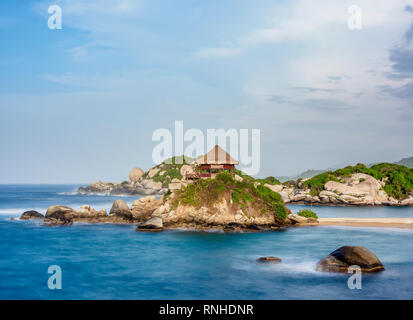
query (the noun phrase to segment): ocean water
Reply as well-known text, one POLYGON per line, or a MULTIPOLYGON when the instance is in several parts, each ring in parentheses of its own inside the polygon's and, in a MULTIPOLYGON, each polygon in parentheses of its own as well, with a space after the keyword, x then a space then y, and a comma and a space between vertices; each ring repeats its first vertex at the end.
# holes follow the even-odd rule
MULTIPOLYGON (((77 224, 67 227, 45 227, 35 221, 11 221, 9 217, 16 217, 25 209, 36 209, 44 213, 49 205, 60 204, 69 205, 75 208, 83 204, 89 204, 96 208, 109 208, 113 200, 120 197, 66 195, 78 186, 0 186, 0 299, 413 299, 413 230, 377 228, 331 227, 298 227, 276 232, 254 233, 238 233, 175 231, 168 231, 160 233, 137 233, 134 225, 86 224, 77 224), (362 275, 362 290, 350 290, 347 285, 349 275, 325 273, 315 271, 316 262, 341 245, 362 245, 373 251, 383 263, 386 270, 380 274, 362 275), (49 265, 59 265, 62 271, 62 290, 49 290, 47 284, 49 276, 47 272, 49 265), (256 262, 257 257, 269 255, 277 256, 283 259, 283 264, 265 265, 256 262)), ((321 216, 391 216, 398 217, 413 216, 413 208, 354 208, 312 207, 321 216)), ((129 203, 137 197, 124 197, 129 203)), ((302 206, 291 206, 295 211, 302 206)))

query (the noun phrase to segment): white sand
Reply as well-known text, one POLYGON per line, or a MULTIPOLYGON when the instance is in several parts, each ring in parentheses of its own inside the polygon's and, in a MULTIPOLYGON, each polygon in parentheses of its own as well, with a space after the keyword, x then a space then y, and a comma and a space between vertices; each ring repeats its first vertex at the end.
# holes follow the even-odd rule
POLYGON ((398 228, 402 228, 413 229, 413 218, 319 218, 319 225, 329 225, 342 226, 365 227, 375 227, 398 228))

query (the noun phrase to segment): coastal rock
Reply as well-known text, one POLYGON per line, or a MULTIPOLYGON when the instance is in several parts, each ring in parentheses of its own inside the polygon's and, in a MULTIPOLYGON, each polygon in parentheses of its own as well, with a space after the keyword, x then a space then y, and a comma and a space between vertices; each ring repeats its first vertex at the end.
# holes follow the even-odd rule
POLYGON ((76 215, 76 217, 81 218, 92 218, 103 217, 107 215, 107 214, 106 210, 102 209, 103 210, 98 211, 92 208, 92 207, 88 205, 84 205, 79 208, 79 209, 75 211, 76 215))
POLYGON ((155 192, 160 190, 161 188, 162 190, 162 183, 160 182, 156 182, 152 180, 146 179, 148 180, 142 180, 142 186, 146 189, 155 191, 155 192))
POLYGON ((383 265, 373 252, 363 247, 359 246, 344 246, 339 248, 331 253, 317 264, 317 271, 340 272, 347 273, 349 267, 353 265, 357 265, 361 268, 362 272, 367 272, 367 273, 383 271, 384 269, 383 265))
POLYGON ((77 190, 79 194, 93 194, 116 195, 142 195, 161 194, 165 193, 161 182, 155 182, 152 180, 139 178, 138 181, 132 182, 126 181, 122 183, 98 182, 93 183, 89 186, 85 187, 81 187, 77 190))
POLYGON ((135 167, 130 171, 129 176, 130 181, 134 182, 134 183, 139 181, 142 176, 143 176, 144 172, 141 168, 137 167, 135 167))
POLYGON ((147 230, 152 231, 162 231, 163 229, 163 223, 162 218, 158 217, 154 217, 139 225, 138 226, 136 230, 139 231, 147 230))
POLYGON ((124 200, 115 200, 110 211, 110 214, 108 215, 114 216, 127 220, 132 220, 133 218, 132 212, 130 211, 128 206, 124 200))
POLYGON ((25 212, 20 216, 20 220, 30 220, 38 219, 42 219, 46 218, 40 213, 36 211, 32 210, 31 211, 27 211, 25 212))
POLYGON ((149 170, 147 174, 150 179, 152 179, 161 169, 157 167, 153 167, 155 168, 152 168, 149 170))
MULTIPOLYGON (((343 205, 370 206, 379 205, 404 206, 413 205, 413 201, 408 200, 402 201, 389 197, 385 191, 381 188, 385 185, 385 181, 379 181, 369 175, 362 173, 354 173, 347 177, 341 177, 340 182, 332 181, 328 181, 324 186, 324 190, 321 191, 318 196, 311 195, 309 189, 302 189, 298 188, 290 193, 282 194, 284 201, 301 203, 329 205, 343 205)), ((285 187, 281 193, 287 190, 285 187)), ((298 185, 302 187, 302 182, 298 185)))
POLYGON ((65 220, 73 219, 76 215, 73 209, 69 207, 61 205, 55 205, 57 206, 52 206, 48 207, 45 217, 46 218, 65 220))
POLYGON ((48 225, 52 226, 57 225, 71 225, 73 222, 73 220, 77 215, 73 209, 69 207, 60 205, 55 205, 57 206, 50 206, 47 210, 44 221, 45 224, 48 225))
POLYGON ((308 218, 303 217, 293 213, 291 213, 287 216, 289 220, 290 220, 295 224, 304 224, 309 222, 308 219, 308 218))
POLYGON ((174 204, 174 200, 177 195, 173 192, 164 205, 169 207, 162 213, 164 227, 173 228, 183 227, 204 228, 216 228, 235 231, 239 229, 247 229, 251 231, 264 229, 268 230, 272 227, 278 227, 284 224, 284 221, 279 221, 272 212, 262 212, 246 206, 245 211, 234 207, 230 193, 226 196, 207 207, 201 206, 200 208, 182 203, 174 204), (171 212, 169 208, 174 208, 171 212))
POLYGON ((277 257, 270 256, 268 257, 262 257, 258 258, 258 260, 256 261, 263 263, 281 263, 282 261, 281 259, 277 257))
POLYGON ((132 202, 131 210, 134 220, 143 221, 147 220, 154 212, 156 210, 162 205, 162 199, 157 200, 155 196, 146 196, 132 202))

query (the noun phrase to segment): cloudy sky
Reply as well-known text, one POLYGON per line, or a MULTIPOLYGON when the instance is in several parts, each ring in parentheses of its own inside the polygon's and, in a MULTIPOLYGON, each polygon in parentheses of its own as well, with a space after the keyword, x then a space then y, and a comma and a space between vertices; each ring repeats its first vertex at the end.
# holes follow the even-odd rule
POLYGON ((156 143, 151 140, 153 131, 159 128, 173 128, 175 120, 184 120, 184 128, 261 129, 261 170, 259 176, 276 175, 292 175, 304 170, 361 162, 393 161, 413 154, 413 1, 401 0, 301 0, 296 1, 252 0, 85 0, 23 1, 3 0, 0 4, 0 183, 86 183, 95 180, 121 181, 126 179, 130 169, 136 165, 148 170, 153 165, 151 153, 156 143), (61 5, 63 16, 63 30, 48 30, 48 7, 53 4, 61 5), (358 5, 362 10, 362 30, 350 30, 347 23, 349 5, 358 5))

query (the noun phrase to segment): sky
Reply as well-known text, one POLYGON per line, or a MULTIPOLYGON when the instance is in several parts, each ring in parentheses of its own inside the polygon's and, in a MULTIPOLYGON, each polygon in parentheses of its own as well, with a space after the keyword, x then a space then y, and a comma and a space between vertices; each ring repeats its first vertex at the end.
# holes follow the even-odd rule
POLYGON ((190 128, 261 129, 261 162, 259 176, 289 176, 308 169, 320 169, 348 164, 396 161, 413 154, 413 1, 401 0, 288 0, 212 0, 208 1, 196 0, 2 0, 0 8, 0 183, 89 183, 96 180, 124 181, 133 167, 138 166, 146 170, 153 166, 152 151, 158 142, 152 141, 152 133, 161 127, 173 130, 175 121, 183 120, 185 131, 190 128), (62 30, 48 29, 48 7, 55 4, 62 8, 62 30), (349 9, 352 4, 362 8, 362 28, 354 30, 348 28, 349 9))

